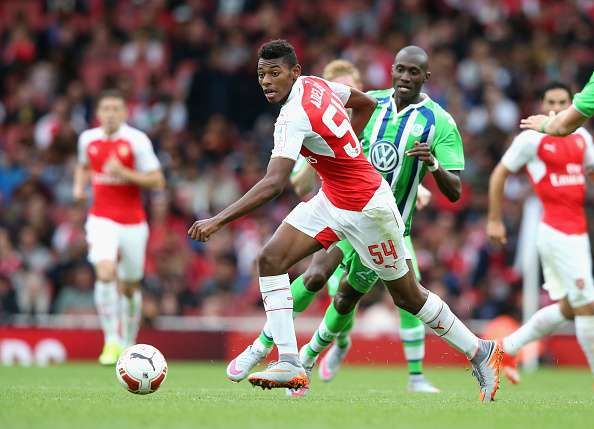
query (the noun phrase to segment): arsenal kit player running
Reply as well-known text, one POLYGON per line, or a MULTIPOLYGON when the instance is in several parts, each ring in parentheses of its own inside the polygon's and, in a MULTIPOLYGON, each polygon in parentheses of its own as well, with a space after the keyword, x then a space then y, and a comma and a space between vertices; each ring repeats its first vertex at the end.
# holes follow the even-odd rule
MULTIPOLYGON (((558 302, 540 309, 519 329, 503 339, 502 343, 506 356, 504 363, 504 373, 514 384, 520 382, 514 359, 506 358, 515 355, 522 346, 551 333, 567 320, 574 320, 577 339, 585 354, 591 368, 594 373, 594 288, 590 246, 584 209, 585 191, 585 173, 594 168, 594 150, 591 136, 584 128, 580 128, 566 137, 554 137, 531 130, 524 131, 517 136, 492 174, 489 192, 489 216, 487 232, 491 240, 497 243, 506 243, 505 228, 501 219, 501 207, 505 180, 510 172, 514 173, 525 167, 535 191, 543 206, 543 216, 540 223, 536 243, 543 269, 544 287, 551 299, 558 302)), ((571 105, 571 92, 567 86, 559 83, 551 83, 543 91, 542 112, 559 112, 571 105)))
POLYGON ((479 381, 482 400, 492 401, 499 385, 499 372, 502 354, 501 349, 492 341, 481 340, 471 333, 438 296, 426 290, 417 282, 403 242, 404 225, 389 185, 365 158, 357 137, 375 109, 375 99, 355 89, 311 76, 302 76, 293 47, 283 39, 265 43, 260 49, 257 72, 259 81, 268 102, 283 104, 275 126, 273 151, 265 176, 239 200, 212 218, 194 222, 188 232, 191 238, 204 241, 226 224, 248 213, 279 195, 289 182, 292 169, 300 153, 305 157, 322 179, 322 188, 314 198, 297 206, 287 217, 258 256, 259 282, 270 331, 279 353, 279 360, 264 371, 251 374, 248 379, 252 384, 267 388, 278 387, 299 388, 308 384, 308 377, 299 359, 292 317, 293 305, 287 271, 293 264, 322 248, 330 248, 341 239, 348 239, 364 264, 374 270, 386 285, 395 303, 418 317, 438 335, 467 355, 473 366, 473 373, 479 381), (350 122, 345 108, 353 108, 350 122))
POLYGON ((141 316, 141 302, 140 281, 143 277, 148 228, 141 198, 141 188, 158 189, 164 187, 164 178, 150 140, 144 133, 126 124, 126 106, 122 95, 115 91, 107 91, 100 96, 97 107, 97 115, 100 123, 99 127, 87 130, 80 135, 78 145, 78 163, 75 174, 73 193, 76 200, 85 199, 85 188, 90 179, 92 184, 93 200, 85 227, 89 249, 89 261, 94 265, 96 277, 94 296, 105 339, 103 351, 99 358, 101 364, 110 365, 116 362, 122 349, 135 343, 141 316))

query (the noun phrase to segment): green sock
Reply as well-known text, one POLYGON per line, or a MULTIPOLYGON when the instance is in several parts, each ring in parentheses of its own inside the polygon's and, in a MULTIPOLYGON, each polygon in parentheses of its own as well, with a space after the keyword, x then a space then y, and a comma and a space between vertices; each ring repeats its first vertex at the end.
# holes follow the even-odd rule
POLYGON ((350 336, 350 332, 351 332, 354 326, 354 320, 355 318, 353 317, 338 335, 336 338, 336 342, 337 346, 343 349, 347 347, 351 344, 350 336))
POLYGON ((407 311, 400 309, 400 335, 403 345, 405 357, 407 361, 408 370, 411 375, 423 373, 423 368, 425 329, 424 324, 418 319, 407 311))
POLYGON ((323 320, 307 345, 306 352, 309 358, 307 364, 313 364, 318 355, 327 348, 342 331, 350 325, 352 326, 356 308, 346 314, 342 314, 337 311, 334 306, 334 303, 330 303, 323 320))
POLYGON ((302 274, 291 283, 291 292, 293 299, 293 313, 300 313, 307 309, 313 300, 317 293, 318 292, 311 292, 305 287, 303 277, 305 276, 302 274))
MULTIPOLYGON (((302 274, 291 283, 291 292, 293 299, 293 317, 302 312, 308 307, 316 295, 316 292, 311 292, 305 287, 302 274)), ((270 348, 275 344, 272 337, 265 326, 261 332, 257 340, 266 348, 270 348)), ((257 346, 259 345, 255 342, 257 346)))

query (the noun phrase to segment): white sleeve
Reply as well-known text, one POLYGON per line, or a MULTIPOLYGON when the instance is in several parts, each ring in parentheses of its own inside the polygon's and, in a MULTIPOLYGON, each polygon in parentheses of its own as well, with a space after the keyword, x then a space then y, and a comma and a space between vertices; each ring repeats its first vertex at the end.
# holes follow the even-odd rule
POLYGON ((274 147, 272 151, 271 158, 280 157, 288 158, 296 161, 299 156, 304 139, 311 128, 307 116, 304 112, 288 115, 282 111, 275 124, 274 135, 274 147))
POLYGON ((532 133, 528 131, 525 131, 516 136, 512 142, 512 143, 503 156, 501 162, 508 170, 515 173, 528 163, 530 160, 536 156, 539 142, 539 138, 537 137, 537 133, 532 133))
POLYGON ((338 96, 341 101, 342 104, 345 105, 350 97, 351 93, 351 88, 348 86, 340 83, 328 81, 326 81, 334 93, 338 96))
POLYGON ((155 153, 154 152, 152 144, 149 138, 143 133, 138 133, 136 137, 137 141, 135 157, 135 169, 143 173, 155 171, 160 169, 160 163, 155 153))
POLYGON ((85 132, 84 132, 79 135, 77 146, 78 148, 78 154, 77 159, 78 157, 78 163, 85 166, 88 164, 87 147, 88 142, 87 141, 85 132))
POLYGON ((579 128, 577 132, 584 138, 585 142, 584 165, 585 169, 594 169, 594 145, 592 137, 590 133, 583 128, 579 128))

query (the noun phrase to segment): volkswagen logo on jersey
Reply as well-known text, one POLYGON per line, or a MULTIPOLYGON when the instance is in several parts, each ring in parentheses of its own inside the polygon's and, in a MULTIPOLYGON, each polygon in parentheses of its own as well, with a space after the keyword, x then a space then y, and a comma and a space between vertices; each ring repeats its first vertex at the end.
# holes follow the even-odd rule
POLYGON ((395 147, 391 142, 384 140, 380 140, 373 143, 370 148, 370 160, 373 166, 381 173, 388 173, 394 171, 399 161, 399 155, 395 147))

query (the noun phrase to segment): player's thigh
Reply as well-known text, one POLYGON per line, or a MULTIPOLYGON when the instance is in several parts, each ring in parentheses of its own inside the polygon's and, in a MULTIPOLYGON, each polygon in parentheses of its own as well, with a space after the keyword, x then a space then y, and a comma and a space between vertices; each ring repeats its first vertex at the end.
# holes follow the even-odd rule
POLYGON ((412 266, 414 270, 417 280, 421 281, 421 276, 415 251, 412 240, 410 235, 408 235, 404 237, 404 244, 412 263, 412 266))
POLYGON ((149 233, 149 229, 146 223, 131 225, 122 225, 120 229, 119 240, 119 252, 120 256, 118 266, 118 277, 121 281, 134 284, 142 279, 144 272, 146 249, 149 233))
POLYGON ((109 219, 93 216, 89 216, 85 224, 86 239, 88 247, 88 259, 90 263, 94 265, 96 270, 105 271, 114 270, 115 265, 118 257, 118 225, 109 219))
POLYGON ((297 262, 309 255, 319 250, 322 246, 319 241, 291 225, 287 223, 283 222, 275 232, 271 238, 264 246, 258 258, 258 265, 260 276, 268 276, 284 274, 292 266, 297 262))

